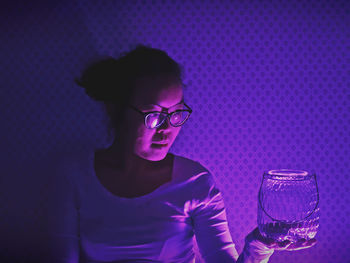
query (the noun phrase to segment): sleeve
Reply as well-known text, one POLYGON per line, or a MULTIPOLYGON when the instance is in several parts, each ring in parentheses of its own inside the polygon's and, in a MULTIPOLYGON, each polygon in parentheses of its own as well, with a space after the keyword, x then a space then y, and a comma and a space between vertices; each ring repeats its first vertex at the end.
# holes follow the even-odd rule
POLYGON ((80 241, 78 228, 79 216, 79 208, 77 194, 72 178, 70 160, 60 160, 59 162, 55 161, 50 166, 52 180, 49 187, 50 188, 48 214, 49 229, 48 238, 48 258, 47 262, 56 263, 79 263, 79 243, 80 241))
POLYGON ((245 245, 242 252, 239 256, 237 263, 267 263, 274 252, 274 248, 269 248, 262 243, 257 240, 247 240, 247 238, 246 237, 245 244, 245 245))
POLYGON ((194 198, 192 201, 191 217, 193 221, 194 231, 199 250, 206 263, 213 263, 222 262, 220 263, 236 262, 238 258, 238 255, 229 230, 226 214, 225 204, 221 192, 217 187, 214 179, 211 173, 207 170, 197 176, 196 183, 193 187, 193 192, 194 198))

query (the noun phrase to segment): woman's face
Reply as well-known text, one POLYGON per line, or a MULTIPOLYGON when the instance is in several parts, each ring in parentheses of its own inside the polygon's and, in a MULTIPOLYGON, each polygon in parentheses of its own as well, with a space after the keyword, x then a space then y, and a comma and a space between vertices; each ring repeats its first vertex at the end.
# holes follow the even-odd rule
MULTIPOLYGON (((162 125, 156 128, 151 129, 146 127, 144 123, 144 116, 130 107, 126 111, 126 128, 122 137, 126 140, 127 147, 130 146, 133 153, 144 159, 154 161, 158 161, 164 159, 178 134, 182 126, 177 127, 173 127, 169 122, 168 118, 164 121, 162 125), (167 141, 167 144, 162 144, 156 143, 160 141, 167 141)), ((139 79, 136 83, 136 93, 132 99, 130 104, 144 112, 159 111, 159 112, 168 110, 168 113, 184 108, 183 101, 183 89, 181 83, 175 81, 165 77, 159 77, 155 79, 148 78, 139 79)))

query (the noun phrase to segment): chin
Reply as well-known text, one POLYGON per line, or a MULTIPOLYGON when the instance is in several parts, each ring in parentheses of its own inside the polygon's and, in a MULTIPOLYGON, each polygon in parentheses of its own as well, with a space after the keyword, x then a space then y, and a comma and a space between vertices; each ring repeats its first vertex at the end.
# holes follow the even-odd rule
POLYGON ((167 150, 163 150, 162 152, 158 151, 151 151, 153 152, 149 154, 146 159, 150 160, 151 161, 160 161, 162 160, 167 156, 168 152, 167 150))

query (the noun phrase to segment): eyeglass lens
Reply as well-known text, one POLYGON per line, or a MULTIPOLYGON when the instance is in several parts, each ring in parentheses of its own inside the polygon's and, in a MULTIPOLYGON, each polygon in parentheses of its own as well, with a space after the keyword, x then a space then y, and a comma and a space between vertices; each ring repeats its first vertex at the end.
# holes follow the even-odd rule
MULTIPOLYGON (((151 113, 146 116, 146 126, 149 128, 154 128, 160 125, 167 116, 166 114, 158 113, 151 113)), ((170 122, 175 126, 179 126, 182 125, 189 115, 190 113, 187 111, 179 111, 173 113, 170 118, 170 122)))

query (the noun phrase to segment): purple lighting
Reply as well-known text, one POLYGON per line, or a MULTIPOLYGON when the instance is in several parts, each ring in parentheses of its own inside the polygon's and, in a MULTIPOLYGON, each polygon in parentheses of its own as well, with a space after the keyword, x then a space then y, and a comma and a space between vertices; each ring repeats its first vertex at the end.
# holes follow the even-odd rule
MULTIPOLYGON (((52 232, 48 220, 60 219, 50 210, 52 202, 57 201, 57 209, 74 212, 80 202, 80 221, 70 212, 59 214, 64 223, 78 222, 69 228, 57 227, 56 234, 64 229, 62 249, 72 248, 68 254, 61 253, 68 263, 77 263, 80 255, 86 261, 112 261, 117 249, 124 246, 139 259, 151 254, 158 260, 180 254, 190 262, 195 254, 196 263, 204 263, 204 257, 212 257, 214 263, 222 262, 210 255, 213 245, 205 242, 209 224, 224 225, 204 213, 205 200, 213 198, 212 210, 226 209, 228 232, 210 233, 227 241, 228 251, 233 247, 226 233, 230 233, 238 254, 243 251, 246 236, 256 227, 259 213, 259 191, 264 172, 270 180, 265 186, 275 190, 267 204, 281 204, 266 212, 273 218, 301 220, 314 210, 309 223, 279 224, 268 225, 279 236, 299 237, 298 231, 307 236, 316 233, 317 244, 311 248, 290 252, 274 252, 268 263, 350 263, 350 174, 350 77, 349 72, 350 0, 197 1, 94 1, 90 0, 34 1, 4 1, 1 5, 1 44, 0 112, 2 161, 0 183, 0 262, 48 262, 38 259, 49 251, 47 237, 52 232), (142 111, 163 111, 163 106, 171 110, 186 109, 185 105, 173 106, 183 99, 193 109, 191 116, 182 127, 171 126, 169 116, 159 129, 142 129, 143 115, 131 109, 127 111, 132 120, 140 120, 140 126, 132 127, 129 132, 135 131, 132 148, 149 161, 160 162, 170 153, 200 163, 213 177, 203 176, 201 168, 193 168, 193 172, 210 193, 207 197, 189 181, 185 193, 171 195, 174 184, 185 181, 187 173, 178 170, 176 178, 166 177, 164 189, 154 191, 152 195, 169 194, 176 204, 161 202, 154 204, 146 201, 140 206, 122 199, 121 204, 129 218, 116 208, 112 192, 134 193, 124 186, 104 188, 113 185, 113 176, 101 182, 94 172, 91 150, 108 147, 114 139, 108 129, 107 108, 90 98, 75 81, 84 67, 102 57, 118 57, 140 43, 164 50, 184 68, 183 94, 172 95, 170 99, 152 98, 147 104, 160 102, 161 107, 136 105, 142 111), (293 192, 311 194, 294 196, 285 180, 299 178, 300 185, 317 174, 319 204, 311 184, 293 192), (196 234, 190 218, 190 210, 199 218, 209 217, 200 223, 196 234), (180 199, 190 193, 200 194, 195 201, 181 204, 180 199), (297 204, 296 200, 312 205, 299 213, 293 213, 303 205, 287 208, 289 204, 297 204), (52 200, 60 185, 63 193, 62 199, 52 200), (62 158, 69 162, 56 171, 55 166, 62 158), (110 217, 103 216, 105 210, 115 214, 110 217), (113 245, 105 243, 104 235, 108 236, 113 245), (276 193, 285 189, 283 199, 276 193), (287 172, 277 167, 295 168, 287 172), (125 237, 125 244, 115 236, 125 237), (163 140, 169 141, 164 146, 158 143, 163 140), (79 159, 75 153, 87 154, 79 159), (138 227, 129 227, 134 221, 138 227), (75 176, 82 180, 71 180, 75 176)), ((144 179, 140 188, 152 185, 150 181, 161 176, 144 179)), ((129 166, 143 171, 141 167, 130 161, 129 166)), ((172 115, 175 123, 184 116, 172 115)), ((133 141, 124 140, 126 146, 133 141)))

